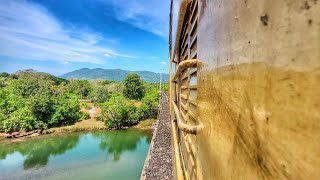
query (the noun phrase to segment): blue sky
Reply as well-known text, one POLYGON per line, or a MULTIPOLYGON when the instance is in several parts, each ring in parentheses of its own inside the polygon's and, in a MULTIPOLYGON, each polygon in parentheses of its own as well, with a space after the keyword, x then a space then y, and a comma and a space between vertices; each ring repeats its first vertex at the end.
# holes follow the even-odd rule
POLYGON ((119 68, 127 70, 147 70, 156 72, 160 72, 160 69, 168 70, 168 46, 169 0, 30 0, 26 1, 22 0, 1 0, 0 7, 0 72, 4 71, 11 73, 18 70, 31 68, 38 71, 47 72, 56 75, 60 75, 81 68, 101 68, 112 69, 119 68))

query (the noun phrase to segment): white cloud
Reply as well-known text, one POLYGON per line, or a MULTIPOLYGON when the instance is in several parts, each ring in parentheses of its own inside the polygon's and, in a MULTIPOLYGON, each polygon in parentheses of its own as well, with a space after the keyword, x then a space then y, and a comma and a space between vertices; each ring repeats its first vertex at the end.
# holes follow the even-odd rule
POLYGON ((122 55, 109 48, 99 45, 108 40, 103 39, 100 35, 86 30, 67 28, 65 27, 43 7, 39 5, 25 1, 7 0, 9 1, 1 1, 0 8, 0 54, 8 56, 22 59, 45 60, 58 61, 62 63, 69 62, 86 62, 99 64, 103 64, 107 53, 113 56, 125 56, 130 57, 127 55, 122 55))
POLYGON ((164 65, 168 64, 164 61, 161 61, 160 64, 164 65))
POLYGON ((72 64, 68 61, 63 62, 64 65, 68 65, 72 64))
MULTIPOLYGON (((169 20, 170 0, 111 0, 111 3, 114 8, 116 17, 119 20, 130 24, 136 27, 163 37, 168 37, 169 20)), ((110 1, 106 1, 102 0, 107 3, 110 3, 110 1)))

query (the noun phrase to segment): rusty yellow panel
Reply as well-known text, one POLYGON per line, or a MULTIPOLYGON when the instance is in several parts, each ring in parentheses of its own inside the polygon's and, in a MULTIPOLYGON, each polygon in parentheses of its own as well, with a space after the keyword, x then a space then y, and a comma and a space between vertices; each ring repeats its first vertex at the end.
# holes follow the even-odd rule
POLYGON ((181 98, 181 103, 185 104, 186 105, 187 104, 187 100, 183 98, 181 98))
POLYGON ((181 136, 181 147, 184 161, 186 172, 186 173, 190 179, 195 179, 196 175, 196 168, 195 153, 190 146, 190 143, 187 137, 188 135, 186 136, 181 136))
POLYGON ((189 115, 192 116, 192 117, 195 121, 196 123, 198 115, 197 111, 197 107, 195 105, 191 104, 189 104, 189 115))
POLYGON ((199 0, 199 6, 200 14, 197 35, 197 57, 203 61, 203 66, 198 72, 197 91, 198 115, 205 128, 197 136, 196 146, 199 165, 199 179, 219 179, 223 180, 236 179, 319 179, 320 175, 320 44, 320 1, 280 0, 255 0, 241 1, 199 0))
POLYGON ((181 103, 181 108, 182 106, 183 110, 185 110, 186 113, 188 110, 187 104, 181 103))
POLYGON ((188 78, 186 78, 181 81, 181 86, 185 86, 188 87, 189 85, 189 83, 188 78))
POLYGON ((198 96, 197 90, 192 89, 191 91, 190 89, 190 92, 189 97, 190 101, 196 101, 197 100, 197 96, 198 96))
POLYGON ((181 89, 181 94, 186 95, 187 97, 189 90, 187 89, 181 89))

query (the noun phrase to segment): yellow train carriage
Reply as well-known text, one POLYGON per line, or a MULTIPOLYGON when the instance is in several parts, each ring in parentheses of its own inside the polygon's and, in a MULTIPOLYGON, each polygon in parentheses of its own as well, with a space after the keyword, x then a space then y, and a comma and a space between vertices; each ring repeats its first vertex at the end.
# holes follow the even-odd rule
POLYGON ((171 116, 173 128, 173 140, 174 146, 176 179, 320 179, 320 1, 314 0, 193 0, 182 0, 179 5, 179 12, 177 29, 173 51, 170 60, 170 73, 171 79, 170 88, 171 116))

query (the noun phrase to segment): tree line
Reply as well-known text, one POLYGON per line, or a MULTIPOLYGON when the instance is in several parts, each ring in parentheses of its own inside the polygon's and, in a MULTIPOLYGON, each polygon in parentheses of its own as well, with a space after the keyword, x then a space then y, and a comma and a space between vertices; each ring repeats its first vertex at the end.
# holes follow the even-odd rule
POLYGON ((36 129, 45 129, 63 125, 72 124, 81 119, 86 119, 88 115, 80 111, 80 106, 79 99, 89 99, 96 105, 101 107, 102 111, 101 116, 96 119, 104 121, 107 127, 118 129, 136 124, 140 121, 145 119, 157 117, 158 109, 158 84, 149 83, 143 82, 137 74, 129 74, 123 82, 117 82, 106 80, 95 81, 79 80, 67 80, 44 73, 36 72, 32 70, 25 70, 12 74, 0 73, 0 132, 29 131, 36 129))

